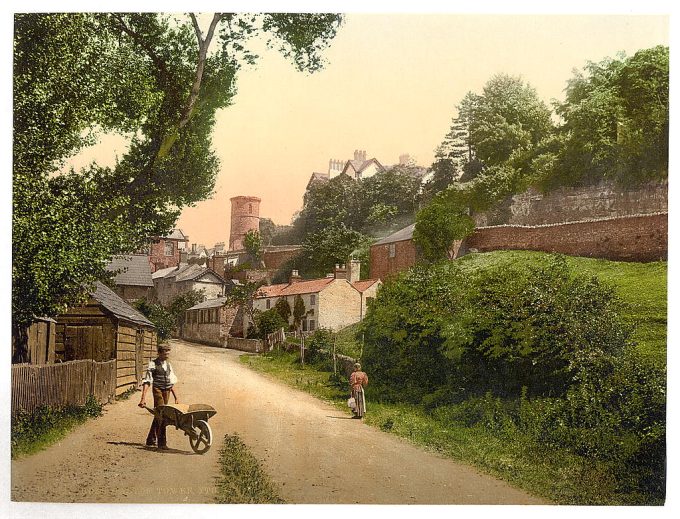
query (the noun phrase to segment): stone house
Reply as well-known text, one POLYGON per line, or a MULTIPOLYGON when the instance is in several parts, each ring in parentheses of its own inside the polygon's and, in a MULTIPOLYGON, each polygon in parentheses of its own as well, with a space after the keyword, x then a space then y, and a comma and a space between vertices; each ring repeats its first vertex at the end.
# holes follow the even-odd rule
POLYGON ((183 264, 173 268, 168 268, 157 271, 152 274, 155 297, 161 304, 166 305, 170 304, 174 298, 181 294, 194 290, 199 291, 203 289, 206 299, 213 299, 224 295, 228 283, 220 276, 209 268, 195 264, 189 265, 183 264))
POLYGON ((185 317, 181 332, 181 337, 186 340, 223 347, 227 347, 229 337, 243 337, 244 311, 240 308, 236 308, 227 305, 225 296, 213 299, 209 299, 190 308, 185 313, 185 317))
POLYGON ((124 300, 128 302, 133 302, 140 299, 150 299, 153 287, 152 272, 152 268, 147 255, 135 254, 137 255, 119 256, 114 257, 111 262, 105 267, 109 272, 115 272, 114 283, 115 281, 115 292, 124 300))
MULTIPOLYGON (((301 323, 301 331, 312 332, 319 328, 329 329, 335 331, 360 321, 365 314, 367 298, 374 297, 379 283, 378 279, 358 281, 359 263, 355 261, 350 266, 349 273, 345 266, 336 265, 335 272, 325 278, 302 280, 295 269, 288 283, 260 287, 253 301, 253 308, 262 312, 274 308, 279 299, 285 299, 293 311, 297 295, 302 298, 306 311, 301 323)), ((291 314, 289 325, 294 321, 291 314)))

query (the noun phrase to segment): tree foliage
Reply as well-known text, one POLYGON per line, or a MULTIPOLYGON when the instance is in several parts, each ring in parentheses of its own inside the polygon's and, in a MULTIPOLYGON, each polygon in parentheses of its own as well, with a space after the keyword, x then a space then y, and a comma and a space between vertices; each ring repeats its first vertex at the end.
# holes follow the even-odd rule
POLYGON ((282 297, 278 299, 276 303, 274 308, 279 314, 286 323, 286 327, 287 327, 292 311, 290 305, 287 300, 287 299, 282 297))
POLYGON ((174 316, 177 326, 180 327, 184 320, 186 310, 206 300, 205 289, 199 290, 191 290, 180 294, 175 297, 168 306, 168 311, 174 316))
POLYGON ((541 265, 524 268, 503 266, 474 271, 467 270, 463 262, 442 262, 429 267, 419 267, 382 286, 362 325, 365 338, 364 360, 367 367, 385 387, 386 395, 415 402, 443 388, 453 397, 457 395, 483 394, 488 391, 501 396, 519 395, 524 386, 531 395, 562 396, 585 372, 597 377, 611 374, 614 359, 629 345, 630 330, 620 319, 620 303, 610 288, 595 280, 572 272, 562 258, 557 257, 541 265))
POLYGON ((320 52, 328 45, 343 20, 336 14, 216 14, 204 34, 194 16, 176 17, 155 13, 70 13, 52 14, 32 13, 15 16, 14 61, 13 237, 12 308, 14 330, 23 329, 38 315, 56 315, 78 300, 93 281, 102 275, 106 263, 113 254, 137 250, 148 236, 165 234, 173 225, 182 208, 207 197, 213 190, 218 165, 210 143, 216 110, 230 105, 235 91, 236 74, 244 63, 255 63, 256 57, 248 48, 248 42, 263 35, 301 70, 315 71, 323 64, 320 52), (127 152, 110 168, 92 164, 83 171, 59 171, 64 161, 95 141, 100 132, 120 132, 131 139, 127 152))
POLYGON ((556 111, 563 121, 557 133, 560 145, 549 156, 552 166, 541 179, 546 187, 589 184, 610 179, 626 184, 632 184, 651 179, 665 178, 668 173, 669 101, 669 48, 661 46, 639 51, 630 58, 608 59, 598 63, 589 63, 582 72, 577 71, 567 85, 565 101, 556 105, 556 111))
POLYGON ((144 299, 134 302, 134 307, 144 315, 155 325, 158 338, 159 341, 165 340, 171 337, 173 331, 177 325, 176 317, 172 312, 159 303, 151 302, 144 299))
POLYGON ((293 325, 296 330, 299 330, 303 319, 306 314, 306 308, 302 298, 299 294, 294 297, 293 312, 293 325))
POLYGON ((271 309, 263 312, 259 312, 255 317, 256 333, 257 338, 265 339, 267 335, 277 331, 282 328, 286 329, 288 326, 288 322, 283 319, 276 309, 271 309))

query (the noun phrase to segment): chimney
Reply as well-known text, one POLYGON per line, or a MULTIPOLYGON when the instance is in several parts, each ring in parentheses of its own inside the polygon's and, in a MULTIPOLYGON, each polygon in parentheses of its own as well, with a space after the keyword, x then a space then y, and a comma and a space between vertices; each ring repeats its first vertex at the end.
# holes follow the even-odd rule
POLYGON ((192 245, 192 253, 196 253, 196 249, 197 245, 198 244, 194 243, 192 245))
POLYGON ((351 259, 350 262, 348 281, 349 280, 351 284, 360 279, 360 265, 361 267, 360 261, 355 259, 351 259))
POLYGON ((334 273, 334 278, 337 279, 347 279, 347 270, 345 265, 340 266, 336 263, 334 273))
POLYGON ((361 154, 360 150, 354 150, 354 160, 360 160, 360 156, 361 154))
POLYGON ((295 270, 292 270, 291 275, 289 279, 289 283, 292 284, 301 280, 301 278, 297 270, 293 269, 295 270))

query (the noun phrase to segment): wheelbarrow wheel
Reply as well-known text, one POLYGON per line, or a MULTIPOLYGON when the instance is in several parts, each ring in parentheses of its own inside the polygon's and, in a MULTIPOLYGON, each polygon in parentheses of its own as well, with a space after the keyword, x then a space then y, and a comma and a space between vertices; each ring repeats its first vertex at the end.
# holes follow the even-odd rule
POLYGON ((190 436, 189 440, 193 451, 198 454, 202 454, 206 452, 210 449, 212 441, 212 432, 208 422, 199 419, 195 424, 194 430, 197 434, 194 438, 190 436))

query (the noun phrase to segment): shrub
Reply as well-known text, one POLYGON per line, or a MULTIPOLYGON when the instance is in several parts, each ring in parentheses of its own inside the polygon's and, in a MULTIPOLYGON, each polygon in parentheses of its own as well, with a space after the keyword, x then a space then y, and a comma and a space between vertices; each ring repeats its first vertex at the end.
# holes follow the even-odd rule
POLYGON ((176 317, 168 310, 160 304, 156 303, 151 303, 143 299, 134 302, 135 308, 151 321, 156 327, 159 340, 164 340, 170 338, 176 324, 176 317))
POLYGON ((271 309, 257 314, 255 318, 256 322, 256 337, 263 339, 269 334, 286 327, 287 323, 275 309, 271 309))
POLYGON ((318 329, 310 336, 305 340, 306 354, 305 353, 306 360, 310 363, 319 364, 323 362, 327 365, 330 356, 332 355, 333 341, 333 335, 330 330, 322 329, 318 329))

